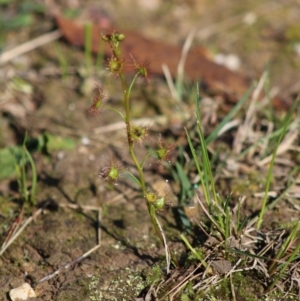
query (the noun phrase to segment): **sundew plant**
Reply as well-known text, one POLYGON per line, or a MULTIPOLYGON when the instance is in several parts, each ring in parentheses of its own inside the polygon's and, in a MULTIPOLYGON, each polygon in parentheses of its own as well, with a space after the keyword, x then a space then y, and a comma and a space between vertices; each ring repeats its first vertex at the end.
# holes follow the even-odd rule
POLYGON ((136 124, 132 122, 132 109, 131 92, 135 82, 139 78, 149 83, 149 73, 147 62, 138 62, 131 54, 129 59, 133 62, 131 67, 135 72, 132 81, 128 84, 125 78, 125 60, 122 56, 121 46, 122 42, 125 38, 123 34, 115 32, 111 34, 102 35, 102 39, 110 46, 112 53, 111 57, 107 60, 107 68, 112 75, 121 82, 123 97, 123 110, 122 112, 109 105, 107 101, 107 95, 101 85, 97 85, 96 90, 92 104, 87 111, 92 115, 99 114, 105 109, 109 109, 117 113, 125 123, 126 127, 126 142, 132 160, 136 169, 135 175, 123 168, 121 162, 114 158, 110 159, 107 165, 102 167, 99 172, 99 176, 105 181, 112 183, 116 183, 122 173, 127 173, 137 184, 146 203, 151 220, 158 237, 165 247, 166 251, 167 265, 168 267, 170 255, 175 263, 176 260, 168 249, 164 233, 157 217, 157 211, 163 209, 167 202, 168 192, 161 195, 151 189, 147 183, 144 171, 145 164, 150 157, 154 157, 157 162, 161 164, 169 164, 171 155, 175 145, 166 143, 160 135, 157 140, 157 148, 148 150, 144 157, 139 158, 136 152, 136 147, 143 146, 149 135, 149 126, 145 126, 140 124, 136 124))

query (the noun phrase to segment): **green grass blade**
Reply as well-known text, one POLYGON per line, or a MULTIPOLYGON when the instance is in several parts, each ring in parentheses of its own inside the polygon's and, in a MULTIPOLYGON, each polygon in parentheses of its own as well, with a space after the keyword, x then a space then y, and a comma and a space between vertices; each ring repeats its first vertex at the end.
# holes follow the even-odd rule
MULTIPOLYGON (((191 198, 193 195, 192 186, 182 166, 179 162, 176 162, 175 165, 178 177, 181 184, 182 193, 181 191, 181 193, 184 198, 191 198)), ((182 197, 181 199, 180 197, 180 199, 181 206, 184 200, 182 197)))
POLYGON ((188 248, 189 248, 192 253, 202 264, 205 268, 207 267, 207 263, 205 262, 203 257, 193 248, 187 239, 182 233, 180 236, 180 237, 188 248))
POLYGON ((185 129, 186 134, 189 146, 195 163, 200 180, 201 186, 202 186, 205 199, 206 202, 209 207, 211 204, 211 200, 210 195, 204 180, 202 171, 199 163, 195 149, 193 145, 187 129, 185 129))
POLYGON ((259 218, 257 224, 257 229, 260 229, 261 225, 262 224, 264 215, 266 211, 266 207, 268 199, 268 194, 271 182, 272 174, 275 160, 278 148, 283 138, 292 119, 292 113, 290 112, 287 116, 279 138, 275 147, 268 172, 266 186, 264 198, 261 210, 260 211, 259 218))
POLYGON ((84 36, 85 46, 84 50, 85 54, 85 62, 87 70, 90 71, 92 66, 92 24, 88 22, 84 26, 84 36))
MULTIPOLYGON (((273 288, 284 273, 288 267, 290 263, 298 259, 299 258, 295 255, 298 255, 300 248, 300 244, 297 245, 297 246, 285 262, 281 266, 277 267, 278 271, 277 270, 276 276, 272 283, 268 288, 269 291, 273 289, 273 288)), ((282 246, 281 250, 278 252, 281 254, 277 254, 276 259, 281 258, 283 254, 284 255, 288 248, 291 242, 295 240, 295 239, 300 225, 299 221, 295 226, 293 230, 288 237, 282 246)), ((272 274, 272 271, 269 272, 272 274)))
POLYGON ((26 160, 25 145, 27 138, 27 134, 25 134, 25 137, 23 142, 22 151, 22 156, 20 168, 20 192, 23 202, 27 202, 28 200, 28 195, 26 179, 26 160))
MULTIPOLYGON (((212 190, 213 199, 214 203, 210 198, 210 203, 214 208, 217 215, 218 223, 218 227, 222 229, 221 233, 225 233, 226 229, 225 228, 226 226, 223 218, 223 214, 220 210, 221 201, 219 197, 216 192, 212 170, 210 160, 208 154, 207 147, 207 143, 204 136, 201 126, 200 102, 199 91, 196 98, 196 105, 197 125, 198 135, 200 140, 200 144, 202 156, 203 168, 203 176, 205 185, 205 189, 207 190, 209 197, 211 197, 209 191, 212 190)), ((210 205, 210 212, 212 215, 212 208, 210 205)))
POLYGON ((209 183, 211 186, 211 190, 212 188, 213 195, 215 202, 218 202, 218 198, 216 192, 214 182, 214 178, 212 172, 210 161, 207 150, 207 146, 208 144, 204 137, 204 135, 201 126, 200 102, 199 89, 197 85, 197 91, 198 91, 196 99, 196 108, 197 122, 198 136, 199 136, 202 155, 203 166, 204 172, 204 177, 207 190, 209 191, 209 183))
POLYGON ((35 163, 30 153, 27 149, 25 145, 24 146, 24 150, 27 157, 29 161, 32 171, 32 180, 30 193, 29 197, 30 199, 31 205, 35 206, 36 204, 36 196, 37 178, 37 172, 36 168, 35 163))

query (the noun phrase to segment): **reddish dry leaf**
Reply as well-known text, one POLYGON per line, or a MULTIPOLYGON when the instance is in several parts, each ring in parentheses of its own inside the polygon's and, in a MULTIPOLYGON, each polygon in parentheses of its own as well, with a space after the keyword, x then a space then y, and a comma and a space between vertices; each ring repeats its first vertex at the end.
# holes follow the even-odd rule
MULTIPOLYGON (((149 39, 143 36, 135 31, 121 30, 114 28, 110 30, 104 29, 97 24, 93 24, 92 29, 92 49, 94 53, 98 52, 102 32, 109 33, 115 31, 125 34, 125 39, 122 43, 122 52, 125 57, 130 57, 129 54, 132 54, 137 61, 148 61, 151 65, 151 73, 158 76, 163 76, 162 65, 166 63, 174 79, 177 74, 177 67, 181 56, 182 48, 178 46, 166 44, 160 41, 149 39)), ((201 47, 197 47, 190 50, 185 64, 185 72, 190 79, 194 81, 201 81, 208 89, 217 93, 221 93, 226 95, 228 99, 235 102, 238 99, 246 92, 249 87, 249 80, 240 74, 231 71, 225 67, 217 64, 207 58, 206 51, 201 47)), ((79 24, 72 20, 64 18, 58 14, 55 18, 57 24, 66 40, 72 45, 84 47, 84 29, 83 25, 79 24)), ((286 109, 289 105, 280 99, 274 99, 273 103, 276 109, 286 109)), ((104 51, 106 56, 110 56, 111 50, 107 44, 104 51)))

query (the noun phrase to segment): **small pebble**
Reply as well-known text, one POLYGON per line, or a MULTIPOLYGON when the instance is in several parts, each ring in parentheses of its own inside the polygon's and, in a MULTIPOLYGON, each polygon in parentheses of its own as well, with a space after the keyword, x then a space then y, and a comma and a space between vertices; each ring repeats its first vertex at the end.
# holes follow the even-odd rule
POLYGON ((71 103, 68 105, 68 109, 71 111, 73 111, 77 108, 76 107, 75 103, 71 103))
POLYGON ((81 142, 83 145, 89 145, 90 143, 90 139, 87 137, 82 137, 81 142))
POLYGON ((36 297, 36 293, 28 283, 23 283, 22 285, 16 288, 11 290, 9 294, 11 300, 14 301, 26 300, 30 298, 34 298, 36 297))
POLYGON ((224 55, 226 54, 218 53, 214 58, 215 63, 222 65, 233 71, 235 71, 239 69, 241 65, 240 59, 236 55, 232 54, 224 55))
POLYGON ((253 25, 257 20, 257 16, 256 14, 252 12, 248 12, 244 17, 243 20, 244 23, 249 26, 253 25))

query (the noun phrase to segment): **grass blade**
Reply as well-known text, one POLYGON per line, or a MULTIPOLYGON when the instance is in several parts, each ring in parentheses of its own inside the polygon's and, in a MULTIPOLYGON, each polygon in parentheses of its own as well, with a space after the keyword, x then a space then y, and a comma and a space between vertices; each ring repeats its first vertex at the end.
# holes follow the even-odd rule
POLYGON ((283 138, 292 119, 292 116, 291 111, 287 116, 285 122, 284 120, 284 125, 274 150, 270 165, 268 172, 266 186, 264 198, 261 210, 260 211, 259 218, 257 224, 257 230, 260 229, 261 225, 262 224, 264 215, 266 211, 266 207, 268 199, 268 194, 271 182, 272 174, 275 160, 278 148, 283 138))

